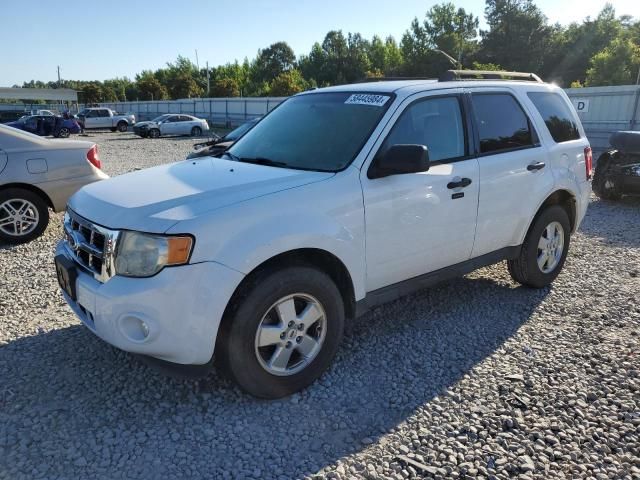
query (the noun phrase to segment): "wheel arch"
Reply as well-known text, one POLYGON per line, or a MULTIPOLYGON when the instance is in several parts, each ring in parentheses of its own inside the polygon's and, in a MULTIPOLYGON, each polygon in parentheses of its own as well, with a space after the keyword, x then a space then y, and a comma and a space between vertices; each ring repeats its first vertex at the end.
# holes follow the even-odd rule
POLYGON ((577 224, 577 214, 576 195, 568 190, 564 189, 558 189, 546 197, 546 198, 540 205, 537 210, 528 227, 524 239, 526 237, 537 219, 544 210, 550 206, 554 205, 558 205, 564 208, 567 213, 571 227, 571 233, 575 232, 577 224))
POLYGON ((354 318, 356 313, 355 289, 352 277, 346 265, 334 254, 320 248, 300 248, 280 253, 264 261, 251 270, 244 278, 236 288, 228 304, 227 310, 234 305, 236 299, 241 296, 244 290, 260 277, 276 270, 293 266, 307 266, 315 268, 326 274, 333 280, 341 294, 344 304, 346 318, 354 318))
POLYGON ((24 183, 14 182, 0 185, 0 191, 2 191, 13 188, 21 189, 29 191, 36 194, 41 197, 50 208, 55 211, 54 205, 51 199, 48 194, 36 186, 30 184, 24 183))

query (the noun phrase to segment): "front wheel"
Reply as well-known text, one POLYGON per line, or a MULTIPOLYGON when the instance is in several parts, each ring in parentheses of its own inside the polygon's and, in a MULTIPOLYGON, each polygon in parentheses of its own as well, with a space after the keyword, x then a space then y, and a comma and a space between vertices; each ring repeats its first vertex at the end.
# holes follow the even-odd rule
POLYGON ((38 237, 43 233, 47 226, 49 221, 49 214, 47 205, 43 199, 37 194, 28 190, 17 188, 11 188, 0 192, 0 241, 12 244, 16 244, 25 243, 38 237))
POLYGON ((570 242, 570 228, 569 218, 565 209, 558 205, 553 205, 544 210, 536 219, 529 231, 522 246, 520 254, 516 259, 508 260, 508 270, 514 280, 524 285, 535 288, 541 288, 549 285, 558 276, 564 265, 570 242))
POLYGON ((200 136, 202 133, 202 129, 199 127, 196 126, 191 129, 191 136, 200 136))
POLYGON ((312 267, 301 266, 287 268, 258 276, 237 295, 226 314, 216 348, 224 370, 241 388, 256 397, 274 399, 291 394, 307 386, 317 379, 331 363, 342 338, 344 321, 344 305, 341 295, 333 281, 327 275, 312 267))
POLYGON ((160 131, 157 129, 150 129, 148 133, 148 137, 154 139, 160 137, 160 131))
POLYGON ((596 165, 592 186, 594 193, 600 198, 606 200, 618 200, 622 197, 617 184, 615 178, 609 174, 611 169, 612 161, 608 156, 601 156, 596 165))

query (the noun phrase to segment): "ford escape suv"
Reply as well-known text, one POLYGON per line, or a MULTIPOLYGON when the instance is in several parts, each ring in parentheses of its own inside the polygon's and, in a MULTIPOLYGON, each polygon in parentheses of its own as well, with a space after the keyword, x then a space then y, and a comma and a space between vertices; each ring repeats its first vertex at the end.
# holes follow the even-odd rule
POLYGON ((572 235, 583 219, 591 190, 591 149, 573 107, 562 90, 529 74, 502 73, 500 81, 478 72, 450 71, 439 80, 386 81, 331 87, 302 93, 285 100, 220 157, 205 157, 134 172, 84 187, 70 199, 64 221, 65 237, 56 248, 56 270, 65 299, 84 324, 103 340, 121 349, 157 359, 165 365, 207 369, 214 359, 246 391, 263 398, 278 398, 307 386, 327 368, 339 347, 345 320, 414 290, 504 260, 514 281, 537 289, 549 285, 562 270, 572 235))

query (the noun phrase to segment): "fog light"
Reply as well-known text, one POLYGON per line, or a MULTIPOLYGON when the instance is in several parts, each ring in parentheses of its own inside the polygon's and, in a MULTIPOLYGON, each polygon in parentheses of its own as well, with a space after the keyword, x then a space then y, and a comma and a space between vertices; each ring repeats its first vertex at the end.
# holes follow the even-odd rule
POLYGON ((119 323, 121 331, 128 340, 138 343, 145 342, 150 335, 151 331, 150 326, 145 321, 138 317, 130 315, 128 315, 121 318, 119 323))

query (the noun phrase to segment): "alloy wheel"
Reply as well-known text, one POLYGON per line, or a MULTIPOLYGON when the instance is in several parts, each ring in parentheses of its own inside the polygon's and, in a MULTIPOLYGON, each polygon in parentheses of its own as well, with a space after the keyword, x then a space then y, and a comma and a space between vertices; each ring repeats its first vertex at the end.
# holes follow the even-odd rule
POLYGON ((561 261, 564 249, 564 230, 562 226, 559 222, 555 221, 549 224, 543 231, 538 244, 538 248, 537 263, 539 268, 543 273, 547 274, 553 271, 561 261))
POLYGON ((16 198, 7 200, 0 205, 0 231, 9 236, 15 237, 19 237, 27 235, 33 231, 37 227, 39 220, 39 214, 35 205, 28 200, 16 198))
POLYGON ((311 295, 300 293, 296 293, 280 299, 271 306, 263 317, 258 327, 255 338, 255 352, 260 365, 269 373, 278 376, 287 376, 295 374, 303 370, 315 359, 322 348, 325 339, 327 319, 324 309, 319 301, 311 295))

